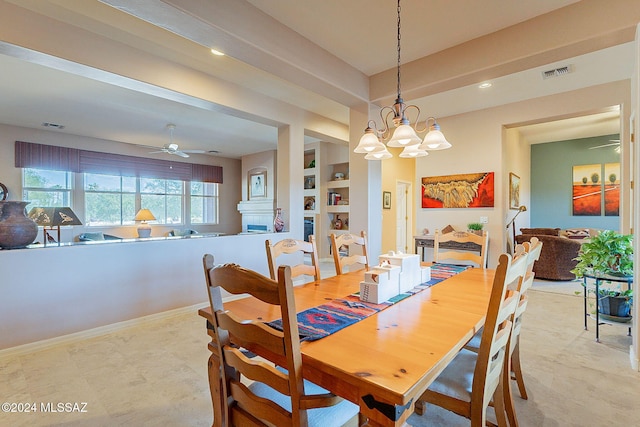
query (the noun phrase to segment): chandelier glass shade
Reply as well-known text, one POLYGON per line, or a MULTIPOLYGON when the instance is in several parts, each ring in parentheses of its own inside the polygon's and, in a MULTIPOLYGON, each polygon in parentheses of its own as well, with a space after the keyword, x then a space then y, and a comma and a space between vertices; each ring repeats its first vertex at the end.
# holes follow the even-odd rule
POLYGON ((400 0, 397 0, 397 97, 393 106, 384 106, 380 111, 383 127, 379 130, 374 120, 369 120, 367 127, 354 152, 366 154, 365 159, 370 160, 381 160, 393 157, 386 147, 405 147, 399 157, 410 158, 427 156, 427 150, 442 150, 452 147, 441 131, 435 117, 429 117, 424 121, 424 125, 420 129, 420 108, 415 105, 406 105, 402 99, 401 90, 400 65, 401 42, 400 0), (413 125, 407 117, 407 110, 415 109, 417 113, 416 119, 413 125), (419 138, 418 133, 427 132, 424 139, 419 138), (389 119, 393 122, 395 129, 392 134, 389 119), (429 126, 430 121, 434 122, 429 126), (386 145, 382 141, 387 141, 386 145))

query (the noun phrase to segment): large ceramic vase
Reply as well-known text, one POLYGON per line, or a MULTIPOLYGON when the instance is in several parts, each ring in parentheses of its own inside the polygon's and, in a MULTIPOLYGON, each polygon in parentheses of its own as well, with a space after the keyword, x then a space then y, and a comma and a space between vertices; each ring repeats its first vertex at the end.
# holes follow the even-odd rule
POLYGON ((26 216, 25 208, 30 203, 26 201, 0 201, 0 248, 7 249, 13 249, 22 248, 34 242, 36 238, 38 230, 37 224, 31 219, 26 216))
POLYGON ((284 229, 284 221, 282 218, 282 209, 277 207, 274 222, 274 230, 277 232, 282 232, 284 229))

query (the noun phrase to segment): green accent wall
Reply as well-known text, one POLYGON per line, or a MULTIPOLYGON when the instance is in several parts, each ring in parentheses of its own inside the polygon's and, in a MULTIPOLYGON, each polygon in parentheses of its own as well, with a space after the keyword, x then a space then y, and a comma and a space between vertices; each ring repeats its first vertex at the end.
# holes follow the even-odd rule
POLYGON ((610 163, 620 162, 620 154, 615 151, 615 146, 596 149, 588 148, 611 143, 611 139, 619 140, 619 135, 611 135, 538 144, 531 144, 531 192, 530 223, 531 227, 558 227, 562 229, 580 227, 619 230, 619 216, 572 216, 572 177, 574 165, 610 163))

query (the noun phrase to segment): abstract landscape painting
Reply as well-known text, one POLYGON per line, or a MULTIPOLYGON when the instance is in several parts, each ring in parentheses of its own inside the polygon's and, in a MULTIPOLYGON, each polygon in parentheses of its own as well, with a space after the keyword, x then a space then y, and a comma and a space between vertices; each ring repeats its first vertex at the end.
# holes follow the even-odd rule
POLYGON ((494 172, 484 172, 480 173, 463 174, 428 177, 422 177, 422 208, 461 208, 494 207, 494 172))

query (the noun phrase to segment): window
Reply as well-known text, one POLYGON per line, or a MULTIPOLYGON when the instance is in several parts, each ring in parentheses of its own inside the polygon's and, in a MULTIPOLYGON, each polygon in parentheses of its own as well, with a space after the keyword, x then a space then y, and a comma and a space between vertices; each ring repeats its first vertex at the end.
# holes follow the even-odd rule
POLYGON ((23 168, 23 200, 27 200, 31 202, 26 208, 28 212, 32 207, 71 206, 72 202, 71 196, 73 187, 72 184, 72 173, 63 171, 58 171, 27 168, 23 168))
POLYGON ((157 223, 164 224, 179 224, 183 223, 183 200, 184 188, 183 181, 147 178, 140 178, 140 188, 141 200, 140 207, 149 209, 153 213, 156 218, 157 223))
POLYGON ((135 225, 134 217, 139 209, 144 208, 151 210, 156 219, 153 223, 171 225, 194 224, 218 224, 218 184, 214 183, 154 178, 142 178, 127 176, 85 173, 75 178, 73 172, 56 171, 28 168, 23 168, 23 199, 33 202, 26 209, 38 206, 70 206, 85 218, 84 222, 86 226, 110 226, 135 225), (82 177, 83 181, 76 182, 85 192, 77 194, 80 204, 84 198, 84 216, 81 207, 72 207, 73 180, 82 177))
POLYGON ((218 184, 199 182, 191 182, 190 191, 191 199, 190 208, 190 220, 191 224, 218 224, 218 184))
POLYGON ((136 194, 137 178, 108 175, 85 173, 84 178, 85 202, 85 217, 87 226, 123 225, 135 224, 133 220, 137 211, 136 206, 136 194))

